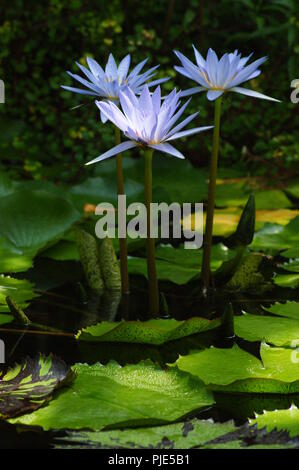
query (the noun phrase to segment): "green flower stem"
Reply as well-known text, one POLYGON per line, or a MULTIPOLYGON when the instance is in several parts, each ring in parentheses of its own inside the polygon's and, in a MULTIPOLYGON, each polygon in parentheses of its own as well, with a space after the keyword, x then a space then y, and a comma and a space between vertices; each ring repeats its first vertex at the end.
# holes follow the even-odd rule
MULTIPOLYGON (((122 294, 128 294, 130 289, 129 282, 128 268, 127 255, 127 242, 126 238, 119 238, 120 252, 120 258, 121 280, 122 294)), ((118 195, 125 195, 124 187, 124 183, 122 161, 122 155, 117 153, 116 159, 117 181, 117 189, 118 195)), ((121 139, 120 132, 119 128, 115 126, 115 144, 117 145, 121 143, 121 139)))
POLYGON ((152 202, 152 158, 153 150, 149 149, 146 149, 145 154, 145 201, 147 212, 147 237, 146 241, 147 251, 147 267, 149 287, 149 296, 150 314, 154 316, 159 315, 159 296, 157 276, 156 268, 155 253, 155 239, 150 237, 151 217, 151 208, 150 206, 152 202))
POLYGON ((204 288, 204 290, 208 289, 210 281, 210 262, 212 242, 214 209, 215 203, 215 196, 216 182, 218 159, 219 147, 220 125, 221 103, 222 98, 220 96, 215 102, 214 123, 212 152, 210 164, 209 186, 208 197, 208 202, 206 218, 205 234, 204 239, 203 256, 201 276, 204 288))

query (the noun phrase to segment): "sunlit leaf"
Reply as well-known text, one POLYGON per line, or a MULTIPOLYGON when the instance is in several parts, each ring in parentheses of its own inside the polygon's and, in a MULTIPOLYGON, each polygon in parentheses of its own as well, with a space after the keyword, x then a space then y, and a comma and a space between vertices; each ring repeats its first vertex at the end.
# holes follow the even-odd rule
POLYGON ((6 302, 6 297, 9 296, 18 304, 20 308, 24 309, 29 305, 29 301, 38 296, 34 291, 34 286, 29 281, 16 279, 6 276, 0 275, 0 312, 8 312, 9 309, 6 302))
POLYGON ((299 287, 299 274, 278 274, 276 275, 275 275, 273 280, 275 284, 281 287, 292 288, 294 289, 299 287))
POLYGON ((299 322, 299 302, 293 301, 288 301, 285 303, 276 303, 270 307, 264 309, 267 311, 273 314, 298 320, 299 322))
POLYGON ((179 357, 175 364, 182 370, 191 374, 201 379, 212 390, 225 392, 248 393, 279 393, 286 394, 299 392, 299 363, 293 360, 293 349, 288 349, 271 347, 262 342, 260 352, 261 356, 261 360, 249 353, 243 350, 235 344, 231 349, 223 349, 212 347, 199 352, 179 357))
POLYGON ((250 424, 256 424, 259 430, 260 429, 266 428, 268 432, 275 430, 280 431, 287 431, 291 437, 297 437, 299 434, 299 410, 296 406, 292 405, 289 409, 285 410, 264 411, 264 413, 260 415, 257 415, 255 419, 250 419, 250 424))
POLYGON ((91 366, 84 364, 77 364, 72 368, 76 375, 75 379, 70 388, 66 389, 55 397, 48 405, 32 413, 10 421, 35 426, 41 426, 44 430, 53 429, 82 429, 101 430, 108 427, 121 428, 128 426, 135 426, 165 424, 178 420, 191 413, 213 404, 213 397, 206 389, 201 381, 176 369, 164 370, 148 361, 137 365, 127 365, 123 367, 113 361, 105 366, 98 363, 91 366))
POLYGON ((248 341, 264 341, 272 344, 276 346, 291 346, 295 340, 299 339, 299 321, 294 319, 247 314, 235 317, 235 332, 238 336, 247 340, 248 341))
POLYGON ((174 319, 153 319, 145 322, 135 321, 109 322, 102 322, 83 329, 76 335, 77 339, 86 341, 103 342, 116 342, 139 343, 152 344, 159 345, 169 341, 173 340, 215 328, 220 324, 220 320, 209 320, 198 317, 194 317, 184 321, 178 321, 174 319))

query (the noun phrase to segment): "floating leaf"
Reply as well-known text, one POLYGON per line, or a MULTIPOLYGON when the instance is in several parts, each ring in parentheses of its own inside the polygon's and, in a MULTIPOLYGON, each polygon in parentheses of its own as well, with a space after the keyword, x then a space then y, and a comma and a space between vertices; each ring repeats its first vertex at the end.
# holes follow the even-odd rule
POLYGON ((262 229, 255 234, 253 242, 250 247, 250 248, 258 251, 262 251, 276 254, 280 251, 285 250, 289 248, 297 247, 299 240, 299 215, 293 219, 285 226, 280 225, 276 224, 266 224, 263 229, 262 229))
POLYGON ((271 347, 262 342, 260 351, 261 357, 261 361, 256 357, 241 349, 236 344, 230 349, 221 349, 212 347, 199 352, 184 356, 180 356, 176 363, 180 370, 188 372, 194 376, 199 378, 212 390, 225 392, 246 393, 279 393, 286 394, 299 392, 299 364, 293 360, 293 351, 289 349, 271 347))
POLYGON ((14 317, 13 316, 8 314, 0 313, 0 325, 2 325, 10 323, 14 320, 14 317))
POLYGON ((35 294, 33 288, 35 287, 29 281, 16 279, 6 276, 0 275, 0 312, 9 312, 9 309, 6 302, 6 297, 9 296, 15 301, 16 301, 20 308, 24 309, 29 305, 29 301, 38 296, 35 294))
POLYGON ((282 252, 281 255, 282 256, 286 258, 299 258, 299 247, 295 246, 282 252))
POLYGON ((270 307, 269 308, 265 308, 265 310, 273 314, 279 315, 279 316, 291 318, 299 321, 299 302, 292 301, 288 301, 285 303, 276 303, 270 307))
POLYGON ((137 321, 107 322, 103 322, 85 328, 78 333, 76 338, 83 341, 106 342, 116 342, 141 343, 158 345, 187 336, 215 328, 220 325, 220 320, 209 320, 198 317, 194 317, 184 321, 178 321, 174 319, 154 319, 143 322, 137 321))
POLYGON ((59 261, 63 261, 74 260, 78 261, 80 258, 77 246, 75 242, 66 240, 60 240, 59 242, 47 249, 42 252, 42 256, 53 259, 59 261))
POLYGON ((53 194, 42 191, 20 191, 4 197, 0 199, 0 228, 1 236, 6 238, 13 245, 27 255, 34 255, 36 251, 48 244, 49 242, 59 238, 79 218, 79 214, 74 208, 70 202, 53 194))
POLYGON ((73 368, 76 376, 70 388, 66 389, 59 394, 46 406, 32 413, 10 421, 12 422, 35 426, 41 426, 44 430, 55 429, 82 429, 101 430, 108 427, 121 428, 128 426, 138 426, 166 424, 177 420, 212 404, 213 400, 211 393, 207 391, 202 382, 197 379, 174 368, 166 371, 148 361, 134 365, 127 365, 123 367, 113 361, 105 366, 98 363, 91 366, 84 364, 76 364, 73 368))
POLYGON ((28 255, 24 255, 23 252, 10 243, 7 239, 0 238, 0 273, 17 272, 22 272, 28 270, 33 264, 33 257, 28 255))
MULTIPOLYGON (((79 210, 83 210, 86 203, 98 205, 103 202, 107 202, 116 205, 117 203, 117 195, 116 178, 115 173, 113 175, 104 177, 92 177, 87 179, 82 183, 71 188, 70 193, 72 199, 79 210)), ((125 188, 127 199, 127 204, 140 199, 143 195, 144 188, 142 184, 136 181, 130 179, 126 179, 125 184, 125 188)))
POLYGON ((256 199, 256 209, 271 210, 274 208, 279 209, 288 208, 292 206, 292 203, 284 193, 283 191, 279 190, 271 190, 267 189, 269 190, 258 191, 255 193, 256 199))
POLYGON ((286 193, 290 195, 292 197, 296 199, 299 199, 299 184, 298 180, 293 180, 295 181, 290 182, 286 188, 285 189, 286 193))
POLYGON ((119 430, 96 432, 68 432, 67 436, 55 440, 55 448, 66 445, 74 447, 105 448, 148 449, 189 449, 193 447, 203 446, 207 442, 225 435, 232 432, 236 429, 233 422, 219 423, 214 423, 210 420, 202 420, 194 419, 185 422, 161 426, 132 429, 119 430))
POLYGON ((245 205, 248 198, 247 194, 246 196, 245 186, 243 182, 234 182, 236 183, 217 184, 216 188, 215 203, 217 207, 232 207, 236 206, 240 207, 245 205))
POLYGON ((0 418, 11 418, 37 409, 50 400, 55 389, 62 386, 66 379, 70 379, 72 375, 67 365, 60 359, 51 355, 47 357, 40 355, 33 359, 27 358, 10 369, 0 371, 0 418))
MULTIPOLYGON (((234 233, 238 225, 242 211, 238 208, 231 207, 224 209, 215 209, 214 215, 213 236, 228 236, 234 233)), ((262 229, 266 223, 273 223, 273 220, 282 226, 287 224, 299 214, 299 210, 281 209, 273 210, 256 210, 255 218, 256 222, 255 226, 257 230, 262 229)), ((191 217, 191 229, 195 230, 194 221, 194 214, 190 214, 192 215, 183 219, 182 223, 183 227, 188 226, 190 217, 191 217)), ((204 214, 204 225, 205 223, 205 218, 206 214, 204 214)))
MULTIPOLYGON (((180 285, 187 283, 192 280, 196 279, 200 277, 200 270, 202 258, 202 250, 190 249, 186 249, 182 246, 177 248, 167 245, 159 245, 156 250, 156 261, 158 278, 162 280, 168 280, 180 285)), ((213 272, 219 269, 223 262, 227 261, 233 258, 236 254, 235 250, 230 250, 222 244, 217 244, 212 247, 211 262, 211 268, 213 272)), ((128 261, 129 271, 133 274, 137 274, 147 276, 147 270, 146 259, 134 257, 129 257, 128 261)))
POLYGON ((293 288, 294 289, 299 287, 299 274, 276 274, 273 280, 275 284, 281 287, 289 288, 293 288))
POLYGON ((274 430, 279 431, 287 431, 291 438, 299 436, 299 410, 296 406, 292 405, 289 409, 285 410, 264 411, 264 413, 260 415, 257 415, 255 419, 250 419, 250 424, 256 424, 259 430, 260 429, 266 428, 269 433, 274 430))
POLYGON ((241 316, 236 316, 234 322, 236 335, 249 341, 264 341, 272 344, 276 346, 292 346, 294 340, 299 339, 299 321, 294 319, 265 316, 261 316, 249 314, 245 314, 241 316))
POLYGON ((298 259, 294 259, 287 263, 284 263, 284 264, 279 267, 281 267, 287 271, 298 273, 299 273, 299 257, 298 259))

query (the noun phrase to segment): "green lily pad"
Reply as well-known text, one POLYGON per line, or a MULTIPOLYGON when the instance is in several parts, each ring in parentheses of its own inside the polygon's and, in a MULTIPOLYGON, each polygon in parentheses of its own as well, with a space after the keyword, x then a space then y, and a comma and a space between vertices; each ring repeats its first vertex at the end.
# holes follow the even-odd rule
POLYGON ((284 226, 277 224, 265 224, 264 228, 259 231, 255 234, 254 239, 250 247, 253 250, 266 252, 274 254, 286 249, 293 248, 298 246, 299 238, 299 215, 290 221, 286 226, 284 226))
POLYGON ((256 208, 259 210, 272 210, 275 206, 275 209, 282 209, 292 207, 292 203, 284 193, 283 191, 279 190, 264 190, 255 192, 256 208))
MULTIPOLYGON (((236 229, 241 216, 242 210, 236 207, 231 207, 223 209, 215 209, 214 214, 213 236, 228 236, 234 233, 236 229)), ((286 225, 299 214, 298 210, 283 209, 271 210, 256 210, 256 221, 255 226, 256 230, 261 230, 264 226, 269 227, 269 225, 273 225, 273 219, 279 227, 286 225)), ((189 224, 189 217, 186 217, 182 222, 182 226, 189 224)), ((194 231, 194 215, 191 213, 191 227, 194 231)), ((205 214, 204 215, 204 224, 205 222, 205 214)), ((262 233, 268 233, 267 231, 262 233)))
POLYGON ((33 263, 33 257, 29 255, 24 255, 22 251, 18 249, 10 243, 5 238, 0 238, 0 273, 17 272, 22 272, 27 270, 32 267, 33 263))
MULTIPOLYGON (((0 196, 2 197, 12 193, 13 191, 13 185, 11 181, 7 175, 5 173, 1 172, 0 173, 0 196)), ((3 128, 2 131, 3 133, 3 128)))
POLYGON ((299 247, 294 246, 294 247, 283 251, 280 255, 286 258, 299 258, 299 247))
POLYGON ((119 430, 96 432, 68 432, 66 437, 56 439, 56 448, 65 443, 71 447, 106 448, 147 449, 189 449, 193 447, 203 446, 205 443, 234 431, 236 429, 233 422, 219 423, 214 423, 209 420, 202 420, 195 419, 185 422, 161 426, 132 429, 119 430))
POLYGON ((288 301, 285 303, 276 303, 270 307, 266 308, 264 307, 265 310, 273 314, 294 319, 299 321, 299 302, 293 301, 288 301))
POLYGON ((271 347, 262 342, 260 351, 261 357, 261 361, 256 357, 241 349, 236 344, 230 349, 221 349, 212 347, 208 349, 185 356, 180 356, 175 365, 181 370, 189 373, 201 379, 210 390, 228 393, 278 393, 287 394, 299 392, 299 363, 293 360, 293 351, 289 349, 271 347))
POLYGON ((285 188, 286 193, 290 195, 292 197, 296 199, 299 199, 299 184, 298 180, 294 180, 288 184, 287 188, 285 188))
POLYGON ((106 342, 116 342, 139 343, 159 345, 173 340, 215 328, 220 325, 220 320, 209 320, 198 317, 194 317, 184 321, 178 321, 174 319, 154 319, 143 322, 137 321, 103 322, 90 326, 79 331, 75 338, 83 341, 106 342))
POLYGON ((217 184, 216 188, 215 203, 217 207, 240 207, 244 206, 248 198, 245 190, 245 186, 243 182, 235 182, 233 183, 217 184))
POLYGON ((70 379, 72 375, 68 366, 60 359, 51 355, 47 357, 40 355, 33 359, 27 358, 10 369, 0 371, 0 418, 11 418, 37 409, 50 400, 55 389, 62 386, 66 379, 70 379))
POLYGON ((290 261, 287 263, 282 264, 280 267, 281 267, 287 271, 298 273, 299 273, 299 257, 298 259, 294 259, 290 261))
MULTIPOLYGON (((92 177, 87 179, 82 183, 71 188, 70 193, 71 198, 79 210, 83 210, 86 203, 98 205, 102 202, 106 202, 117 205, 117 197, 116 174, 114 173, 113 175, 104 177, 92 177)), ((127 199, 127 205, 143 197, 144 189, 143 184, 130 179, 125 179, 125 188, 127 199)))
POLYGON ((0 326, 3 325, 10 323, 14 320, 14 317, 13 316, 8 314, 0 313, 0 326))
POLYGON ((272 344, 276 346, 292 346, 294 340, 299 339, 299 321, 294 319, 265 316, 261 316, 249 314, 245 314, 241 316, 236 316, 234 320, 235 332, 238 336, 247 340, 248 341, 264 341, 272 344))
POLYGON ((13 245, 27 255, 35 254, 39 249, 47 245, 49 242, 60 238, 64 232, 68 230, 72 225, 79 218, 79 214, 70 202, 55 195, 44 191, 20 191, 4 197, 0 199, 0 228, 1 236, 6 238, 13 245))
POLYGON ((76 242, 65 240, 60 240, 59 242, 47 249, 43 251, 41 255, 44 257, 50 258, 59 261, 66 261, 73 260, 77 261, 81 259, 80 258, 76 242))
POLYGON ((82 429, 101 430, 105 428, 122 428, 128 426, 139 426, 163 424, 170 423, 212 404, 214 399, 201 381, 174 368, 169 370, 163 370, 149 361, 133 365, 122 367, 114 361, 105 366, 98 363, 91 366, 84 364, 77 364, 72 368, 76 375, 75 379, 70 388, 64 390, 46 406, 30 414, 11 420, 11 422, 34 426, 41 426, 44 430, 55 429, 82 429))
POLYGON ((260 415, 256 415, 256 419, 251 419, 249 420, 252 425, 256 424, 259 430, 260 429, 266 428, 269 433, 274 430, 281 431, 287 431, 291 438, 297 437, 299 434, 299 410, 296 406, 292 405, 289 409, 285 410, 264 411, 264 413, 260 415))
POLYGON ((275 284, 281 287, 291 288, 295 289, 299 287, 299 274, 276 274, 273 280, 275 284))
POLYGON ((29 281, 25 280, 21 280, 12 278, 8 276, 0 275, 0 312, 10 312, 6 302, 6 297, 9 296, 18 304, 20 308, 24 309, 29 305, 29 301, 38 296, 34 291, 34 286, 29 281))
MULTIPOLYGON (((157 274, 159 279, 171 281, 179 285, 185 284, 192 280, 199 278, 200 274, 202 257, 202 250, 194 249, 185 249, 183 245, 177 248, 167 245, 159 245, 156 250, 156 256, 157 274)), ((214 272, 221 267, 224 262, 233 258, 236 254, 235 250, 230 250, 222 244, 217 244, 212 247, 211 262, 211 268, 214 272)), ((146 259, 135 257, 129 257, 128 261, 129 273, 147 276, 147 268, 146 259)))

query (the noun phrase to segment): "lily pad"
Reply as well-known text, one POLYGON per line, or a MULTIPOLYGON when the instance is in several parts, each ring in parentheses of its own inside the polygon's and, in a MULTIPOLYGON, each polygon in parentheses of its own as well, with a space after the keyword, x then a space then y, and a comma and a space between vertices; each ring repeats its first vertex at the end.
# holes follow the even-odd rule
POLYGON ((180 356, 175 364, 179 369, 189 373, 201 379, 209 389, 226 393, 275 393, 290 394, 299 392, 299 363, 292 361, 294 351, 288 349, 271 347, 263 342, 260 349, 261 360, 249 353, 243 350, 235 344, 231 349, 223 349, 212 347, 208 349, 185 356, 180 356))
POLYGON ((294 319, 299 321, 299 302, 293 301, 288 301, 285 303, 276 303, 270 307, 264 309, 269 312, 273 314, 294 319))
MULTIPOLYGON (((234 207, 222 209, 215 209, 214 215, 213 236, 228 236, 234 233, 237 227, 242 211, 241 209, 234 207)), ((256 210, 256 230, 260 230, 267 224, 273 223, 273 220, 282 226, 287 224, 299 214, 299 210, 281 209, 273 210, 256 210)), ((182 226, 187 226, 187 222, 189 225, 189 217, 186 217, 182 222, 182 226)), ((194 231, 194 215, 191 213, 191 227, 194 231)), ((204 225, 205 223, 205 218, 206 214, 204 214, 204 225)))
POLYGON ((14 317, 13 316, 8 314, 0 313, 0 325, 4 325, 10 323, 14 320, 14 317))
POLYGON ((14 246, 5 239, 0 237, 0 273, 18 272, 22 272, 27 270, 32 267, 33 263, 33 257, 29 255, 24 255, 22 251, 14 246))
POLYGON ((37 409, 50 400, 55 389, 62 386, 66 379, 70 379, 72 375, 68 366, 60 359, 51 355, 47 357, 40 355, 33 359, 27 358, 10 369, 0 371, 0 418, 11 418, 37 409))
POLYGON ((236 429, 232 421, 224 423, 214 423, 210 420, 202 420, 195 419, 184 422, 161 426, 132 429, 119 430, 96 432, 68 432, 67 436, 55 440, 56 448, 66 444, 72 447, 105 448, 148 449, 189 449, 193 447, 203 446, 207 442, 225 435, 232 432, 236 429))
POLYGON ((77 262, 80 258, 76 242, 65 240, 60 240, 59 242, 42 252, 41 256, 45 257, 60 261, 76 260, 77 262))
POLYGON ((249 314, 245 314, 241 316, 236 316, 234 320, 235 332, 238 336, 247 340, 248 341, 264 341, 272 344, 276 346, 292 346, 294 340, 299 339, 299 321, 294 319, 268 316, 261 316, 249 314))
POLYGON ((293 219, 285 226, 277 224, 266 224, 263 229, 262 229, 255 234, 254 239, 250 247, 252 249, 275 254, 281 251, 289 248, 293 248, 298 246, 299 238, 299 215, 293 219))
POLYGON ((178 321, 174 319, 153 319, 145 322, 135 321, 107 322, 103 322, 87 327, 77 333, 76 338, 83 341, 104 342, 116 342, 139 343, 159 345, 170 341, 215 328, 220 325, 220 320, 209 320, 198 317, 194 317, 184 321, 178 321))
MULTIPOLYGON (((202 250, 194 249, 186 249, 182 246, 177 248, 167 245, 159 245, 156 250, 156 255, 157 275, 160 280, 164 280, 171 281, 179 285, 185 284, 192 280, 196 279, 200 277, 200 273, 202 257, 202 250)), ((211 268, 214 272, 221 267, 222 263, 231 259, 236 255, 235 251, 229 249, 222 244, 217 244, 212 247, 211 262, 211 268)), ((147 268, 146 259, 135 257, 129 257, 128 261, 129 273, 141 275, 147 277, 147 268)))
POLYGON ((80 216, 73 206, 69 201, 50 193, 43 191, 20 191, 4 197, 0 199, 0 228, 1 236, 6 238, 13 245, 27 255, 35 254, 39 249, 45 246, 51 241, 59 239, 65 231, 67 231, 80 216))
POLYGON ((290 288, 291 288, 295 289, 299 287, 299 274, 276 274, 273 280, 275 284, 281 287, 290 288))
POLYGON ((295 246, 293 247, 283 251, 280 255, 286 258, 299 258, 299 247, 297 246, 295 246))
POLYGON ((12 420, 9 422, 41 427, 45 430, 54 429, 82 429, 101 430, 105 428, 122 428, 128 426, 144 426, 171 423, 212 404, 213 400, 212 394, 205 387, 201 381, 174 368, 169 370, 163 370, 149 361, 133 365, 127 365, 123 367, 113 361, 105 366, 98 363, 91 366, 84 364, 77 364, 72 368, 76 375, 74 381, 69 388, 62 391, 46 406, 34 412, 12 420))
MULTIPOLYGON (((106 202, 114 204, 116 208, 117 202, 117 197, 116 174, 114 173, 113 175, 104 177, 92 177, 87 179, 82 183, 76 186, 73 186, 70 190, 71 197, 77 208, 80 210, 84 209, 85 204, 99 204, 102 202, 106 202)), ((125 179, 125 188, 127 199, 127 205, 143 197, 144 189, 143 185, 136 181, 129 179, 125 179)))
POLYGON ((286 188, 285 189, 286 193, 290 195, 292 197, 296 199, 299 199, 299 184, 298 180, 293 180, 295 181, 290 182, 286 188))
POLYGON ((285 410, 264 411, 264 413, 260 415, 257 415, 255 419, 250 419, 250 424, 256 424, 259 430, 260 429, 266 428, 269 433, 274 430, 279 431, 287 431, 291 438, 297 437, 299 434, 299 409, 293 404, 289 409, 285 410))
POLYGON ((25 280, 21 280, 12 278, 8 276, 0 275, 0 312, 10 312, 6 302, 6 297, 9 296, 17 303, 20 308, 24 309, 29 305, 29 301, 38 296, 34 291, 34 286, 29 281, 25 280))
POLYGON ((279 267, 282 267, 284 270, 292 272, 299 273, 299 257, 298 259, 294 259, 287 263, 285 263, 279 267))
POLYGON ((292 203, 284 193, 283 191, 279 190, 263 190, 255 192, 256 208, 266 210, 272 210, 273 208, 280 209, 292 207, 292 203))

